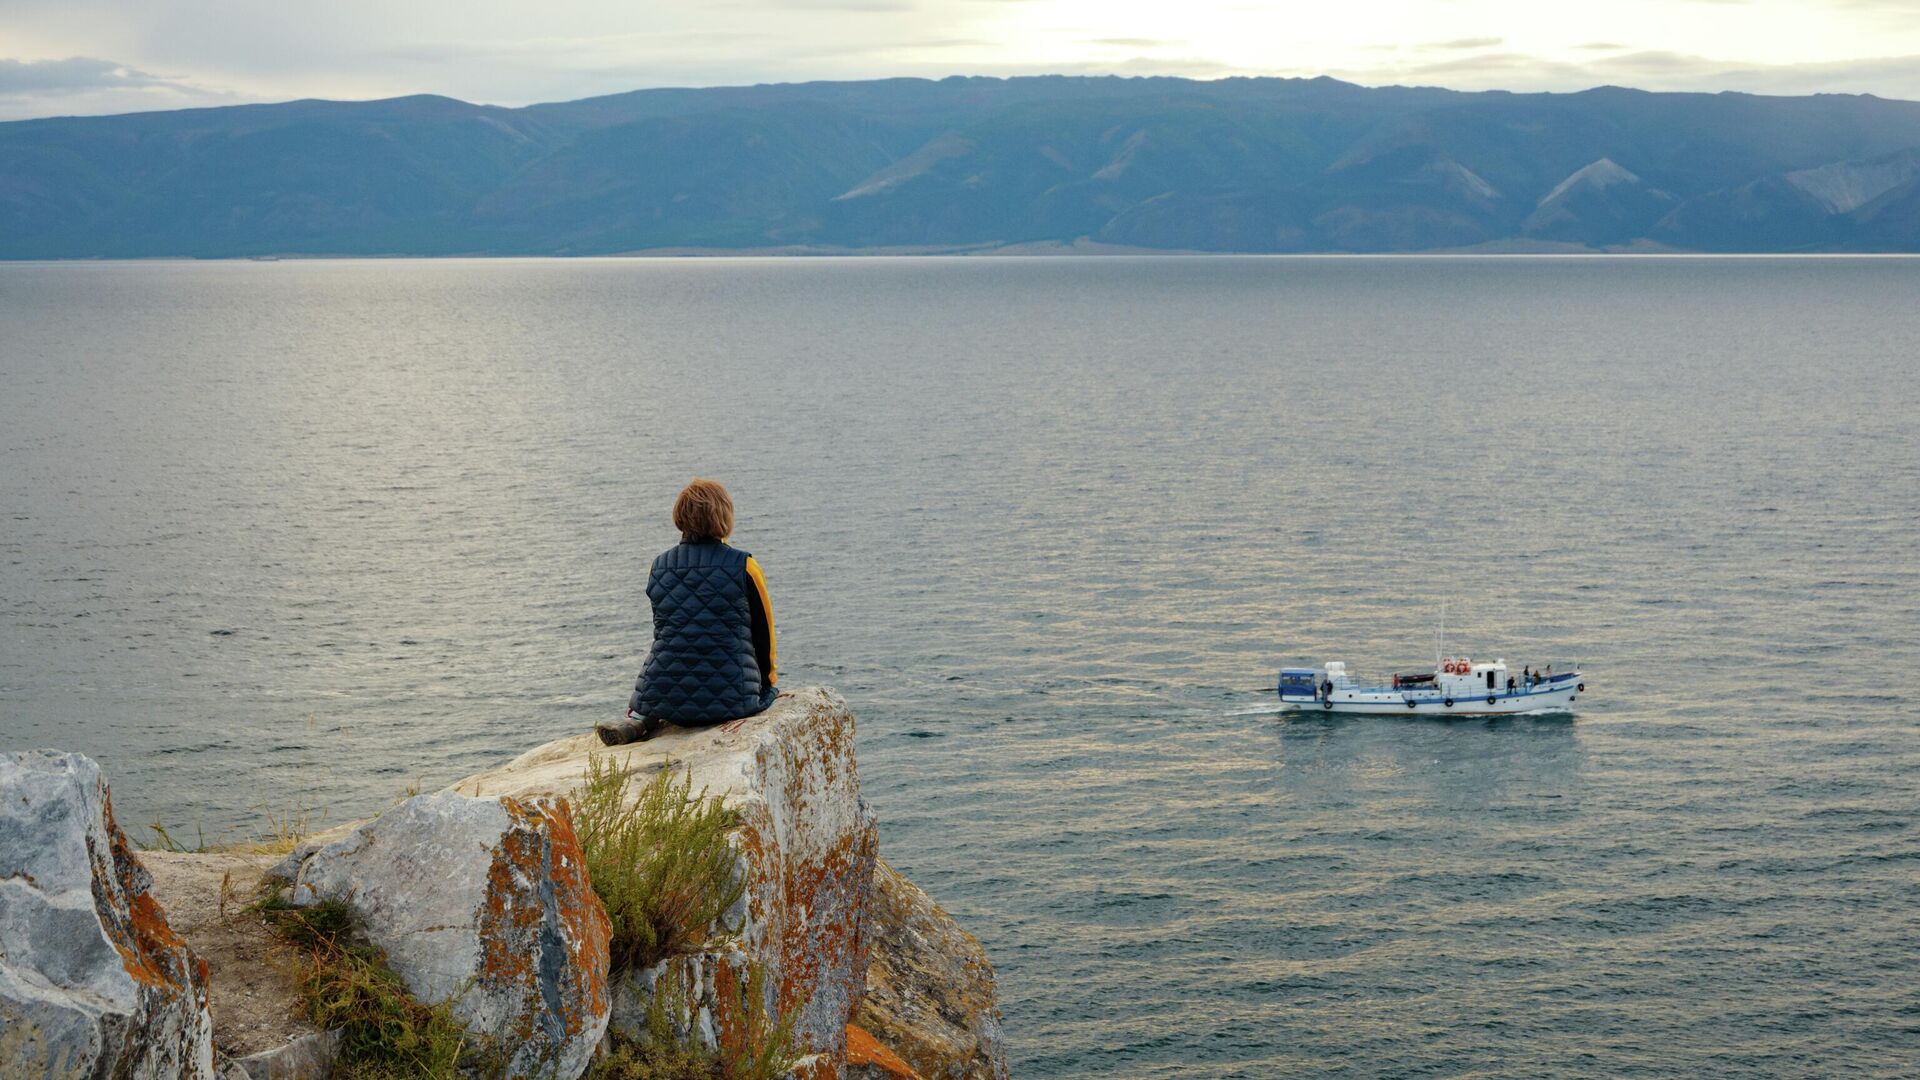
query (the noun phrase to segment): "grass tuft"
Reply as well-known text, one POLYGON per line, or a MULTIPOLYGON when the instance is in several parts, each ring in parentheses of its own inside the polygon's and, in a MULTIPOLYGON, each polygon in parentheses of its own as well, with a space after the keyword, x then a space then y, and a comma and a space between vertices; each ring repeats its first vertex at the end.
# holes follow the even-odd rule
POLYGON ((144 845, 147 849, 176 853, 200 853, 209 850, 204 834, 196 828, 197 838, 195 844, 190 847, 173 837, 163 823, 155 822, 148 825, 153 840, 144 845))
POLYGON ((209 841, 200 825, 195 825, 196 841, 190 846, 176 838, 165 824, 156 822, 147 825, 152 838, 142 845, 145 849, 179 853, 222 853, 248 855, 283 855, 292 851, 317 828, 318 820, 311 809, 291 805, 280 811, 264 809, 262 815, 267 827, 266 835, 234 841, 230 830, 209 841))
POLYGON ((616 764, 607 754, 590 758, 586 778, 574 802, 574 822, 592 884, 613 924, 610 946, 613 973, 649 967, 667 958, 696 951, 746 887, 736 875, 737 857, 727 839, 739 817, 720 800, 692 793, 690 775, 675 781, 671 769, 663 769, 645 782, 636 784, 630 765, 616 764))
POLYGON ((358 921, 348 904, 325 900, 311 907, 293 907, 282 892, 274 890, 256 904, 281 935, 300 950, 299 983, 308 1017, 320 1030, 342 1029, 341 1051, 333 1076, 346 1080, 453 1080, 460 1076, 459 1064, 467 1036, 448 1003, 429 1006, 417 1001, 386 964, 382 952, 361 939, 358 921))

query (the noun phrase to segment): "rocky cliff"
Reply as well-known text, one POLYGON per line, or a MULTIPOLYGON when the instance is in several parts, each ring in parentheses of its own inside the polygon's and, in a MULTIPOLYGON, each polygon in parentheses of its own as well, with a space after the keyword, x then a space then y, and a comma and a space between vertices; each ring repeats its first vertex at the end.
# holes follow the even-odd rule
POLYGON ((807 1051, 799 1076, 1005 1077, 991 967, 976 942, 920 891, 878 861, 875 816, 860 797, 852 714, 831 690, 809 689, 783 697, 767 714, 711 729, 669 730, 647 743, 607 751, 589 734, 550 743, 440 792, 408 800, 378 819, 315 836, 282 861, 230 854, 151 854, 136 857, 117 832, 93 763, 72 755, 0 755, 0 883, 9 908, 0 936, 0 1074, 170 1076, 299 1077, 328 1075, 332 1042, 298 1017, 288 966, 243 900, 268 872, 289 883, 295 903, 329 899, 350 904, 415 997, 448 1004, 473 1037, 500 1050, 489 1067, 499 1076, 578 1076, 607 1030, 636 1025, 664 976, 674 975, 686 1029, 708 1040, 746 1022, 748 971, 760 971, 764 1007, 790 1018, 807 1051), (699 952, 608 982, 604 915, 586 882, 567 804, 595 754, 613 754, 640 775, 679 769, 738 813, 732 840, 745 888, 721 933, 699 952), (13 918, 12 911, 49 913, 37 921, 13 918))

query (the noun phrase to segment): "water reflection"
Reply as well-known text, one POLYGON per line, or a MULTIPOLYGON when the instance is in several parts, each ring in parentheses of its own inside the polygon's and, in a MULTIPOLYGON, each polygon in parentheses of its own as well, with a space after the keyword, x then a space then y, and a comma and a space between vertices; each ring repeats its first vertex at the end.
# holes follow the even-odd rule
POLYGON ((1446 719, 1321 715, 1305 711, 1277 717, 1276 730, 1283 778, 1343 774, 1353 777, 1358 787, 1371 787, 1370 778, 1390 776, 1399 780, 1403 794, 1417 792, 1447 800, 1497 795, 1516 786, 1528 790, 1577 790, 1585 758, 1576 717, 1501 717, 1446 719))

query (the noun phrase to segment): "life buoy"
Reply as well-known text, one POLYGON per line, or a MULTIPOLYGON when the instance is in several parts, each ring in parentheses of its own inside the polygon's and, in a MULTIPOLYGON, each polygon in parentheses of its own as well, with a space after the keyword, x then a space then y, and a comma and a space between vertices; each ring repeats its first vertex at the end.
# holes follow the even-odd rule
POLYGON ((1449 697, 1444 699, 1443 700, 1443 706, 1449 708, 1453 707, 1454 701, 1449 697))
POLYGON ((1452 674, 1455 672, 1456 668, 1455 662, 1450 658, 1445 660, 1442 666, 1443 673, 1452 674))
POLYGON ((1330 697, 1323 700, 1323 708, 1331 710, 1333 703, 1330 697))
POLYGON ((1487 704, 1492 705, 1496 703, 1496 695, 1490 694, 1486 698, 1487 704))
POLYGON ((1583 681, 1577 684, 1576 689, 1579 692, 1584 692, 1586 688, 1583 681))
POLYGON ((1414 708, 1416 703, 1412 699, 1408 699, 1406 702, 1407 707, 1411 709, 1414 708))

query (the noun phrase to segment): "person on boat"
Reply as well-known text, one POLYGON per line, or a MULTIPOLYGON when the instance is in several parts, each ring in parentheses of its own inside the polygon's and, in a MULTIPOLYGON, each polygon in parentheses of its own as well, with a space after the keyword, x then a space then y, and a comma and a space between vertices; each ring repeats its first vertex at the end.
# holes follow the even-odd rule
POLYGON ((1516 690, 1516 680, 1513 676, 1509 675, 1507 679, 1506 688, 1508 693, 1511 694, 1516 690))
POLYGON ((599 725, 595 730, 607 745, 649 739, 667 722, 688 728, 710 726, 761 713, 778 697, 774 626, 766 583, 760 566, 751 555, 726 543, 734 528, 735 509, 728 491, 717 481, 696 478, 677 496, 671 515, 682 541, 653 560, 646 589, 653 616, 653 641, 621 722, 599 725))

